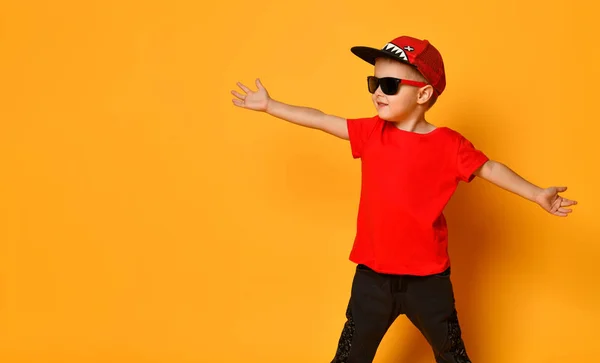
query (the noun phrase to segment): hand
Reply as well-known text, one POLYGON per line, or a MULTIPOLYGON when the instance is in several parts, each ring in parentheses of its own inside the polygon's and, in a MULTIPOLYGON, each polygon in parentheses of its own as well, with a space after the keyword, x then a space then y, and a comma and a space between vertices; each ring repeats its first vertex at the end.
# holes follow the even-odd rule
POLYGON ((256 79, 256 85, 258 89, 257 91, 253 91, 244 85, 239 82, 237 84, 246 94, 241 94, 233 90, 230 92, 238 99, 233 99, 232 101, 236 106, 253 110, 260 111, 266 111, 270 100, 270 97, 267 91, 262 84, 259 79, 256 79))
POLYGON ((566 191, 568 187, 551 187, 542 190, 536 195, 535 200, 541 207, 550 213, 557 216, 565 217, 572 212, 572 209, 564 208, 577 204, 577 201, 570 200, 562 197, 557 193, 566 191))

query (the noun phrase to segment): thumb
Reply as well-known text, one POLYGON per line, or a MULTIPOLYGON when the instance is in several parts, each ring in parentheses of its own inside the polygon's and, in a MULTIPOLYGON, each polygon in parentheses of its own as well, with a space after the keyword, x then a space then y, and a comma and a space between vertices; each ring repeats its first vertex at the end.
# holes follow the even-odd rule
POLYGON ((567 190, 567 187, 563 187, 565 186, 561 187, 556 187, 557 192, 563 192, 567 190))
POLYGON ((256 81, 256 86, 260 89, 265 89, 265 88, 262 84, 259 78, 257 78, 256 81))

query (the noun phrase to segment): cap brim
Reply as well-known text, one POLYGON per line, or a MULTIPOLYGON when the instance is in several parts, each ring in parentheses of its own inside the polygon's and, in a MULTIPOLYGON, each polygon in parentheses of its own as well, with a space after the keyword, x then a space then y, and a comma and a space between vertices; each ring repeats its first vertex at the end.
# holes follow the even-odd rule
POLYGON ((351 48, 351 52, 357 56, 370 64, 375 65, 376 58, 387 58, 395 60, 413 66, 415 66, 403 59, 388 52, 385 52, 379 49, 369 47, 361 46, 356 46, 351 48))

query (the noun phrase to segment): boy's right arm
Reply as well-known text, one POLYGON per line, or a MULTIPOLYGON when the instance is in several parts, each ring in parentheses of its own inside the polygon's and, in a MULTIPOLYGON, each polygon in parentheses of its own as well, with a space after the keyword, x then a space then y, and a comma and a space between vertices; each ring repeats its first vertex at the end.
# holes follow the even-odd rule
POLYGON ((238 82, 237 85, 247 94, 241 94, 233 90, 232 93, 237 99, 233 99, 233 102, 236 106, 248 109, 265 112, 273 116, 301 126, 317 129, 346 140, 349 140, 348 129, 346 119, 336 116, 326 114, 319 110, 313 108, 290 105, 275 100, 271 98, 259 79, 256 80, 257 91, 253 91, 244 85, 238 82))
POLYGON ((343 139, 348 140, 348 127, 345 119, 337 116, 326 114, 319 110, 312 108, 290 105, 271 99, 267 107, 266 112, 271 115, 276 117, 293 123, 299 125, 323 131, 343 139))

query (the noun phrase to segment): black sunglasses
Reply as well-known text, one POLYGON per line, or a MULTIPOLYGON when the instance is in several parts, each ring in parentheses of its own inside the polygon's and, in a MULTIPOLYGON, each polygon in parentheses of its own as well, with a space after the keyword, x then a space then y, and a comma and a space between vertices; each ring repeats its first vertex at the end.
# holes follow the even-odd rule
POLYGON ((367 78, 369 93, 373 94, 380 86, 383 93, 387 95, 393 95, 397 94, 400 85, 403 84, 419 87, 427 86, 427 83, 416 81, 406 80, 390 77, 378 78, 374 76, 368 76, 367 78))

